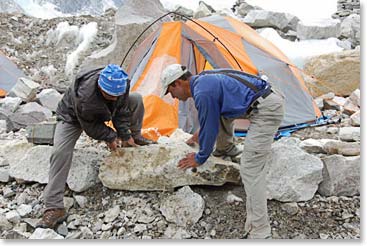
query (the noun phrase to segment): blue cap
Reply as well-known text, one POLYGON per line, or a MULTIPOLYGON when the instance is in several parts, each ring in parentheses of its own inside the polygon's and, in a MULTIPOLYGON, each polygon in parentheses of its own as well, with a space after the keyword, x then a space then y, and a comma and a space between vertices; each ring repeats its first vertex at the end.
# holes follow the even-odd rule
POLYGON ((98 83, 98 84, 103 91, 108 94, 112 96, 120 96, 124 94, 126 90, 127 84, 128 76, 123 70, 120 66, 113 64, 109 64, 102 70, 99 76, 98 83))

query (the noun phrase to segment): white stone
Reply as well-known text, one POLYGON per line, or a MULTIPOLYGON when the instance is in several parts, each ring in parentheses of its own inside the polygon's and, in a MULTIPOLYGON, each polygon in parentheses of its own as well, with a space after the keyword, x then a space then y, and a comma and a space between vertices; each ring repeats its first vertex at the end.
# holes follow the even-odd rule
POLYGON ((64 239, 64 237, 63 237, 55 232, 55 231, 51 229, 47 229, 37 228, 29 238, 30 239, 64 239))
POLYGON ((272 149, 272 158, 269 162, 269 167, 267 177, 267 195, 268 199, 274 199, 285 202, 291 202, 306 201, 312 199, 318 188, 319 183, 322 181, 322 174, 323 164, 321 160, 317 157, 307 153, 295 144, 289 144, 286 139, 281 139, 273 144, 272 149))
POLYGON ((19 77, 15 85, 11 90, 9 94, 13 94, 18 97, 22 99, 23 101, 28 102, 34 99, 36 96, 37 91, 40 86, 38 83, 36 83, 29 79, 23 77, 19 77))
POLYGON ((160 210, 163 215, 166 219, 168 221, 175 223, 176 225, 185 227, 189 225, 194 225, 202 216, 205 206, 204 200, 199 194, 195 193, 191 190, 189 186, 185 186, 173 194, 163 199, 160 206, 160 210))
POLYGON ((37 97, 42 105, 43 106, 54 112, 56 111, 58 104, 62 97, 62 96, 59 92, 54 89, 43 89, 37 96, 37 97))
POLYGON ((342 127, 339 132, 339 136, 342 141, 360 141, 360 127, 342 127))
POLYGON ((324 165, 323 176, 323 180, 319 187, 318 191, 321 195, 328 196, 352 196, 360 194, 360 156, 354 157, 346 157, 339 155, 331 155, 323 158, 324 165))
POLYGON ((5 214, 6 219, 14 224, 15 224, 19 223, 21 218, 18 212, 14 210, 12 210, 10 211, 5 214))
POLYGON ((195 173, 191 169, 183 170, 178 169, 177 164, 179 160, 183 158, 189 153, 196 151, 183 142, 166 144, 156 144, 148 146, 142 146, 135 148, 125 148, 119 149, 106 158, 100 168, 99 173, 99 178, 104 186, 112 189, 129 190, 172 190, 176 187, 181 187, 187 185, 221 185, 227 182, 236 183, 240 182, 239 168, 238 164, 210 156, 205 164, 198 167, 195 173))
POLYGON ((16 209, 20 216, 23 217, 27 216, 28 215, 32 212, 32 206, 27 204, 22 204, 16 209))

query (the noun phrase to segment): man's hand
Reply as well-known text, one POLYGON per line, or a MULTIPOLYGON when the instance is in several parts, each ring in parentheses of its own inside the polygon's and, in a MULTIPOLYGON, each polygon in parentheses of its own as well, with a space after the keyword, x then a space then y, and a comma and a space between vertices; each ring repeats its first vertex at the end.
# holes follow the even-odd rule
POLYGON ((116 151, 118 146, 118 141, 116 137, 112 142, 106 142, 106 143, 108 147, 111 151, 116 151))
POLYGON ((192 136, 192 137, 187 140, 186 143, 187 145, 192 146, 193 146, 197 143, 198 145, 198 139, 199 131, 196 131, 192 136))
POLYGON ((132 137, 131 137, 126 141, 121 141, 121 147, 136 147, 139 145, 137 145, 132 137))
POLYGON ((188 168, 195 168, 199 166, 199 165, 195 160, 195 154, 193 151, 192 153, 188 153, 185 158, 181 159, 178 164, 178 168, 185 170, 188 168))

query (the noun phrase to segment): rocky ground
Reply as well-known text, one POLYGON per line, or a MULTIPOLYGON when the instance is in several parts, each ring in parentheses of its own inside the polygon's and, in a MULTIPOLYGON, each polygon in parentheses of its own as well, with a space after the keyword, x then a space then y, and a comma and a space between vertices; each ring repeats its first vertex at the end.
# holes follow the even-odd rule
MULTIPOLYGON (((187 238, 204 239, 240 239, 243 235, 243 230, 246 218, 245 204, 246 195, 242 185, 227 184, 218 187, 212 186, 191 186, 192 190, 204 199, 204 211, 198 221, 194 224, 183 227, 171 222, 162 214, 161 207, 164 200, 178 191, 166 191, 144 192, 111 190, 99 183, 84 192, 78 193, 66 188, 64 202, 69 214, 68 220, 57 228, 56 232, 66 238, 105 239, 146 239, 169 238, 183 239, 187 238)), ((332 196, 326 197, 316 193, 312 199, 304 202, 294 202, 286 203, 273 200, 267 201, 273 239, 360 239, 360 196, 347 197, 343 196, 332 196)), ((25 183, 20 180, 13 180, 9 182, 0 184, 0 238, 11 239, 17 239, 28 238, 35 230, 35 223, 41 218, 43 210, 43 200, 42 193, 45 185, 37 183, 25 183), (10 216, 9 211, 18 211, 10 216)), ((315 128, 307 128, 296 132, 292 135, 302 139, 313 137, 329 138, 333 136, 315 128)), ((20 138, 24 131, 11 135, 10 138, 20 138)), ((106 148, 103 144, 97 148, 106 148)), ((238 138, 239 143, 243 138, 238 138)))
MULTIPOLYGON (((0 13, 0 37, 1 51, 7 55, 22 71, 34 81, 40 84, 44 88, 57 88, 60 92, 64 91, 68 84, 70 84, 71 79, 64 74, 67 57, 72 51, 76 49, 78 44, 74 42, 76 37, 67 37, 59 43, 48 42, 49 32, 56 29, 58 24, 62 22, 68 22, 70 26, 80 27, 91 22, 96 22, 98 26, 98 31, 97 36, 89 49, 81 58, 89 55, 97 49, 104 49, 111 43, 114 31, 114 17, 116 10, 111 9, 103 15, 96 17, 87 15, 83 16, 75 16, 49 19, 49 20, 30 17, 22 14, 12 14, 0 13)), ((76 66, 75 70, 79 69, 76 66)))
MULTIPOLYGON (((246 215, 244 202, 246 196, 242 186, 228 184, 221 187, 198 186, 191 187, 193 191, 201 195, 205 202, 205 208, 202 218, 195 224, 184 229, 177 226, 165 220, 159 210, 159 205, 162 198, 166 196, 171 192, 128 192, 111 190, 99 184, 85 192, 77 194, 69 190, 64 193, 69 199, 69 206, 71 197, 76 195, 74 205, 70 208, 67 222, 57 228, 57 232, 67 238, 92 238, 113 239, 122 238, 135 239, 168 238, 225 239, 238 239, 242 237, 246 215), (109 210, 119 204, 119 214, 113 221, 105 222, 109 210), (230 201, 225 198, 231 193, 244 201, 230 201), (79 198, 84 197, 85 201, 79 198), (77 199, 81 200, 78 204, 77 199)), ((350 197, 323 197, 317 194, 314 198, 306 202, 290 203, 284 203, 276 201, 268 201, 268 208, 272 229, 273 239, 360 239, 360 196, 350 197)), ((34 206, 32 211, 27 217, 31 219, 22 219, 18 226, 10 230, 5 230, 6 226, 0 223, 0 228, 3 227, 4 231, 0 233, 0 238, 13 239, 20 239, 34 231, 33 227, 37 219, 41 217, 42 205, 42 192, 44 185, 36 184, 19 184, 15 182, 0 185, 0 190, 10 189, 14 191, 1 201, 0 210, 6 210, 13 207, 22 202, 34 206)))

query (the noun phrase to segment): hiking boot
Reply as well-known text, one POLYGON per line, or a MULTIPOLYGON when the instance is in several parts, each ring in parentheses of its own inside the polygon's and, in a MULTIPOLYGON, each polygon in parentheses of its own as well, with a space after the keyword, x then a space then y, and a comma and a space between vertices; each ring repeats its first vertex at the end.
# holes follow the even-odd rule
POLYGON ((242 151, 242 150, 237 147, 236 145, 233 145, 231 149, 228 151, 221 150, 215 149, 215 151, 213 153, 212 152, 213 156, 221 158, 224 160, 230 161, 238 163, 240 162, 240 155, 242 151))
POLYGON ((133 137, 135 143, 138 145, 142 146, 152 144, 157 144, 157 142, 151 140, 143 137, 143 136, 140 135, 138 136, 133 137))
POLYGON ((56 208, 54 209, 50 209, 45 211, 41 220, 37 223, 36 228, 46 228, 55 229, 57 224, 62 223, 67 217, 67 213, 66 215, 65 209, 61 208, 56 208))

